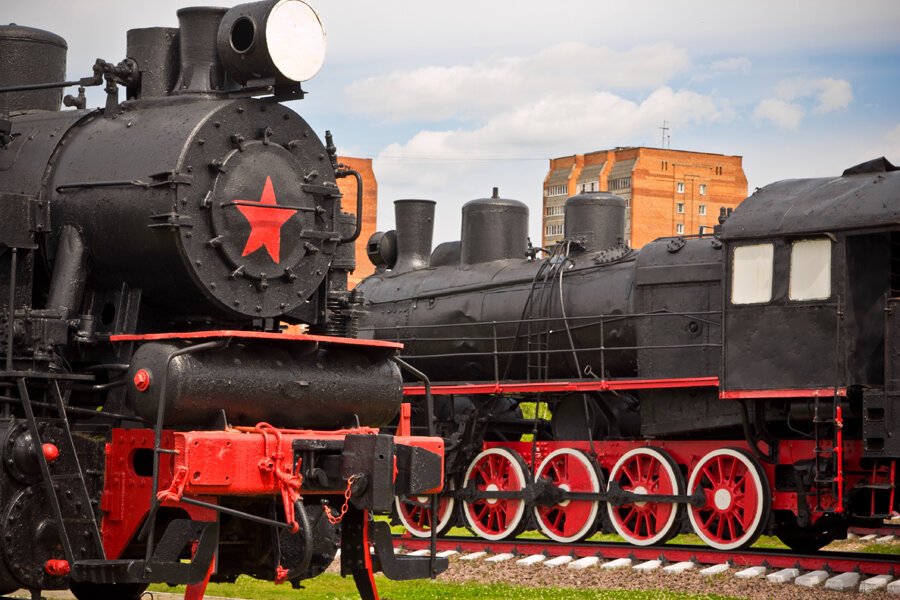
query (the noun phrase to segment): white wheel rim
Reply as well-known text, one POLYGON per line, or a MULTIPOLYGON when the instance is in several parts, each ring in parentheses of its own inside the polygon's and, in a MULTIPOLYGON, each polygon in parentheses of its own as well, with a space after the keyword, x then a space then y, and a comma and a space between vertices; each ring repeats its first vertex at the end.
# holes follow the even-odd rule
MULTIPOLYGON (((512 518, 507 520, 506 528, 502 532, 494 533, 484 530, 481 524, 471 514, 476 503, 463 502, 464 515, 470 527, 482 538, 495 541, 506 538, 517 529, 525 513, 525 500, 513 501, 518 503, 512 518)), ((516 455, 504 448, 490 448, 479 453, 471 462, 466 472, 464 480, 466 486, 469 483, 472 473, 482 458, 493 455, 500 455, 510 463, 511 471, 517 478, 520 485, 519 490, 524 489, 528 481, 526 473, 516 455)), ((491 507, 499 501, 494 498, 493 502, 485 500, 491 507)), ((485 489, 491 488, 490 483, 485 489)))
MULTIPOLYGON (((683 493, 679 486, 679 480, 666 453, 651 447, 643 447, 633 449, 625 453, 615 464, 610 473, 609 481, 610 485, 615 480, 623 466, 635 456, 641 455, 653 457, 659 463, 671 482, 673 493, 678 494, 683 493)), ((611 522, 619 535, 632 544, 640 546, 652 545, 664 538, 670 533, 678 515, 678 503, 671 503, 672 509, 664 525, 658 528, 656 534, 645 539, 633 537, 631 533, 620 525, 616 511, 617 507, 607 503, 607 511, 611 522)), ((648 490, 642 486, 636 486, 632 493, 641 494, 647 494, 648 490)), ((649 502, 634 502, 634 507, 643 507, 649 502)))
MULTIPOLYGON (((398 516, 402 524, 413 537, 426 538, 431 536, 430 529, 423 529, 416 525, 409 522, 403 509, 403 501, 399 496, 395 496, 395 503, 398 516)), ((437 530, 439 534, 444 531, 452 516, 455 505, 454 497, 438 498, 439 506, 438 512, 440 515, 440 502, 446 499, 446 508, 443 515, 439 520, 437 526, 437 530)), ((415 501, 423 504, 430 501, 429 497, 425 496, 416 496, 415 501)), ((453 487, 448 485, 448 490, 452 491, 453 487)))
MULTIPOLYGON (((570 536, 562 536, 552 530, 546 523, 537 506, 533 508, 534 515, 541 531, 549 538, 562 543, 569 543, 582 539, 592 528, 596 520, 600 502, 592 501, 589 516, 584 525, 576 533, 570 536)), ((541 463, 536 472, 540 478, 546 468, 558 455, 567 454, 579 461, 588 472, 591 485, 591 492, 596 493, 600 492, 600 484, 595 469, 588 458, 581 451, 563 448, 551 452, 541 463)), ((567 499, 557 505, 565 508, 571 501, 567 499)), ((571 491, 566 483, 559 487, 567 491, 571 491)))
MULTIPOLYGON (((718 456, 728 456, 738 460, 746 467, 751 482, 755 489, 758 501, 753 519, 749 527, 745 528, 744 534, 730 542, 726 543, 708 536, 702 526, 698 523, 694 507, 689 507, 688 516, 694 532, 707 544, 712 547, 723 550, 735 549, 745 544, 747 540, 754 539, 760 527, 766 503, 766 489, 762 482, 761 474, 752 460, 743 453, 737 450, 729 448, 722 448, 710 452, 703 457, 694 468, 689 479, 688 490, 692 493, 702 477, 700 468, 718 456)), ((732 503, 733 499, 731 493, 723 489, 718 489, 713 495, 713 504, 719 510, 725 511, 732 503)))

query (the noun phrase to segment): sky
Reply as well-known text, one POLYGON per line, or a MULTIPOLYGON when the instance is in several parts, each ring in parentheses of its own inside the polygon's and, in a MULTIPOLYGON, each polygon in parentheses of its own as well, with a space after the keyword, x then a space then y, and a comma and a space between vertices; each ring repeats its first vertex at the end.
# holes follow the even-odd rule
MULTIPOLYGON (((532 240, 539 244, 542 185, 551 158, 622 146, 650 146, 742 156, 750 190, 786 178, 836 176, 849 166, 882 155, 900 166, 900 0, 847 2, 794 0, 739 2, 705 0, 612 2, 593 0, 477 0, 430 2, 406 0, 308 0, 321 16, 329 49, 321 72, 303 85, 309 96, 290 105, 322 136, 330 129, 341 155, 373 158, 379 189, 378 229, 393 228, 393 199, 422 198, 437 200, 435 244, 459 238, 461 206, 467 201, 490 196, 495 185, 502 197, 520 200, 530 207, 532 240)), ((125 55, 125 30, 136 27, 177 26, 175 12, 186 0, 112 1, 1 0, 0 20, 51 30, 69 41, 68 78, 88 76, 95 57, 117 62, 125 55)), ((102 91, 88 94, 89 106, 103 105, 102 91)))

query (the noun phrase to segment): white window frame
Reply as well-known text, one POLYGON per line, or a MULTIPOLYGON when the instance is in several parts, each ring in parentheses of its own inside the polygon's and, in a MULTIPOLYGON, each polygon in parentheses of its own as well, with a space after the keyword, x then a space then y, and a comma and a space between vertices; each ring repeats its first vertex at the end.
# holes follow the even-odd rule
POLYGON ((676 233, 679 234, 683 234, 684 232, 684 224, 682 223, 677 223, 676 226, 676 233))
POLYGON ((813 238, 793 242, 791 248, 790 274, 789 285, 789 299, 795 301, 825 300, 831 296, 831 276, 832 242, 827 238, 813 238))
POLYGON ((677 202, 676 205, 676 214, 684 214, 685 212, 685 204, 682 202, 677 202))
POLYGON ((774 252, 774 244, 769 243, 738 246, 734 248, 732 258, 732 281, 731 302, 736 305, 766 303, 771 301, 773 292, 774 252))
POLYGON ((706 195, 707 185, 708 184, 702 183, 699 186, 699 194, 702 195, 706 195))
POLYGON ((698 211, 699 215, 703 216, 707 214, 706 208, 706 204, 699 204, 698 207, 698 211))
POLYGON ((683 182, 677 182, 677 193, 682 193, 682 195, 685 191, 685 183, 683 182))

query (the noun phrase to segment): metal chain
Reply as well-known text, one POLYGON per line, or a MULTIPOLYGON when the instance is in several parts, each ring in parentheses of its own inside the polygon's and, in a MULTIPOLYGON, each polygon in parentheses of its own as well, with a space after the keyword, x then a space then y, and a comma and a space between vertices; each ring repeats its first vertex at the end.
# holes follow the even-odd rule
POLYGON ((325 515, 331 523, 335 525, 340 523, 348 510, 351 493, 351 485, 357 480, 358 476, 355 473, 348 478, 346 489, 344 493, 345 501, 338 515, 333 517, 329 508, 325 506, 325 515))

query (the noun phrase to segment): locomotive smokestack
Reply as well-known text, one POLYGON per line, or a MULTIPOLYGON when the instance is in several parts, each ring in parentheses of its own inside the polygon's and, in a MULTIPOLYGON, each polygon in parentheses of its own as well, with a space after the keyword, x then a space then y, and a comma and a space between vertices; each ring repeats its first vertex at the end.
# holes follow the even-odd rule
POLYGON ((429 263, 433 233, 435 202, 431 200, 415 199, 403 199, 394 201, 398 254, 396 263, 393 269, 394 274, 425 268, 429 263))
POLYGON ((179 50, 181 67, 179 79, 174 93, 198 93, 222 91, 226 88, 225 72, 217 51, 217 40, 219 24, 229 9, 216 7, 188 7, 177 11, 179 22, 179 50))

